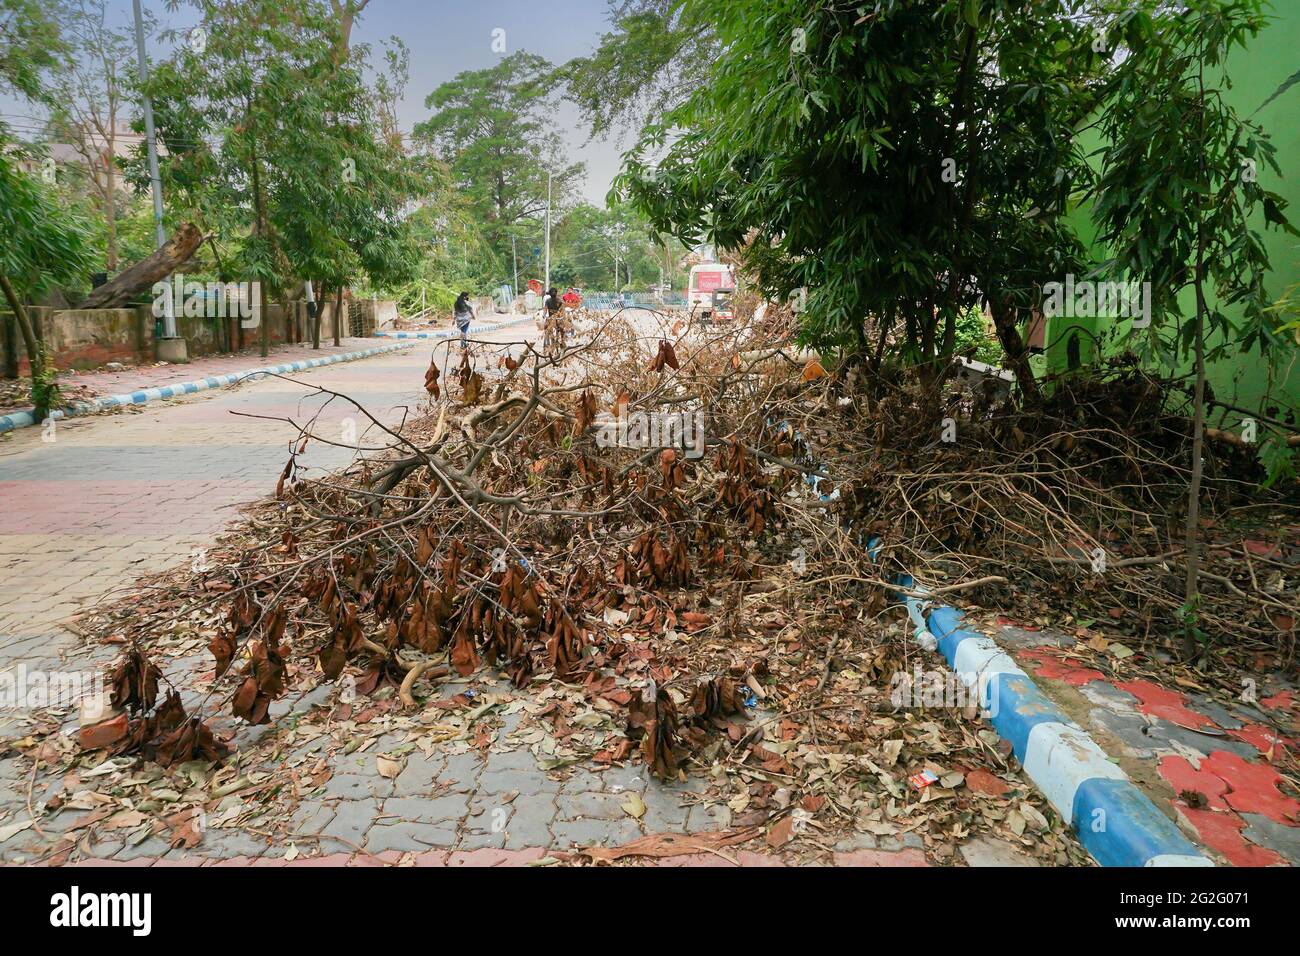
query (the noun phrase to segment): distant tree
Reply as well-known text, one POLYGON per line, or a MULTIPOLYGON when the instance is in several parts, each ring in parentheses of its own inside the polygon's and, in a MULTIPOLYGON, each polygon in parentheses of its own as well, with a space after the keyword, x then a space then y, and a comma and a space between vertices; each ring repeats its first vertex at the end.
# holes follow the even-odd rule
MULTIPOLYGON (((43 346, 23 300, 50 283, 78 276, 88 267, 87 225, 64 207, 48 184, 20 168, 21 151, 0 123, 0 292, 14 315, 28 356, 32 380, 31 395, 37 419, 43 419, 58 395, 53 368, 46 364, 43 346)), ((45 77, 64 44, 55 22, 40 3, 30 3, 25 0, 0 0, 0 91, 35 102, 50 103, 51 96, 45 77)))
POLYGON ((134 48, 127 30, 111 27, 106 0, 73 0, 64 10, 65 35, 70 46, 69 55, 59 59, 52 81, 54 128, 79 152, 106 228, 106 270, 116 272, 119 262, 117 233, 119 178, 116 157, 125 115, 129 68, 134 62, 134 48))
POLYGON ((434 115, 415 126, 415 136, 432 147, 436 155, 449 166, 453 180, 464 192, 483 225, 485 235, 497 259, 497 274, 509 273, 511 235, 520 236, 522 224, 540 219, 546 206, 548 169, 551 173, 552 208, 558 208, 572 192, 584 171, 583 164, 569 164, 565 157, 565 131, 548 124, 549 106, 554 95, 552 66, 543 58, 520 50, 490 68, 461 73, 432 92, 424 102, 434 115))
MULTIPOLYGON (((415 273, 419 253, 405 214, 426 189, 426 179, 416 161, 407 156, 398 138, 383 130, 381 104, 362 79, 363 50, 351 48, 342 37, 338 10, 317 0, 197 0, 205 42, 181 44, 171 59, 157 66, 150 81, 158 130, 166 149, 163 173, 172 194, 195 207, 197 218, 229 240, 234 252, 225 268, 261 285, 263 317, 268 296, 290 288, 303 278, 320 279, 341 303, 344 286, 364 276, 375 282, 401 282, 415 273)), ((269 329, 265 320, 261 328, 261 351, 268 351, 269 329)), ((365 4, 346 4, 355 16, 365 4)))

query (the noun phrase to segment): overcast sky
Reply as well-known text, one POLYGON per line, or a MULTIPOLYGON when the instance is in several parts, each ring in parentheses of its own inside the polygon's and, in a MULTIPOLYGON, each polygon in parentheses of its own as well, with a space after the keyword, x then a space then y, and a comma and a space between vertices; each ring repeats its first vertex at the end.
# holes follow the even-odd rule
MULTIPOLYGON (((410 48, 410 82, 398 115, 405 131, 429 115, 423 100, 431 91, 460 72, 491 67, 502 55, 492 50, 493 30, 503 30, 508 53, 524 48, 558 64, 593 50, 600 36, 609 30, 606 0, 372 0, 353 30, 353 41, 371 44, 374 58, 382 65, 382 43, 395 34, 410 48)), ((575 131, 566 138, 572 159, 587 163, 587 179, 582 192, 588 200, 600 206, 619 164, 620 149, 613 141, 584 143, 586 131, 573 105, 563 102, 552 119, 558 129, 575 131)), ((162 26, 186 28, 198 20, 192 7, 183 6, 176 14, 168 13, 163 0, 141 0, 162 26)), ((37 112, 27 103, 0 96, 0 113, 21 135, 29 132, 21 115, 37 112)), ((126 28, 132 24, 131 0, 110 0, 110 7, 118 12, 117 21, 126 28)), ((171 50, 156 40, 149 40, 150 59, 165 59, 171 50)))

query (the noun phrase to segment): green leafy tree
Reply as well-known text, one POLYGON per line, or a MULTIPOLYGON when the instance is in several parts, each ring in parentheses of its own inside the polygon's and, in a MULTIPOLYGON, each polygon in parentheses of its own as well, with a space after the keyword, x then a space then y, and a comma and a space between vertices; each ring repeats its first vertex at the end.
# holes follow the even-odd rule
POLYGON ((1207 359, 1230 352, 1238 355, 1257 347, 1264 357, 1293 345, 1277 322, 1265 284, 1270 264, 1253 215, 1262 214, 1263 223, 1297 233, 1284 216, 1285 199, 1259 184, 1257 165, 1266 164, 1279 173, 1272 144, 1258 124, 1238 115, 1221 93, 1229 84, 1224 64, 1231 49, 1241 47, 1265 25, 1262 0, 1193 0, 1178 7, 1124 13, 1113 22, 1112 31, 1123 31, 1131 54, 1116 67, 1115 92, 1099 122, 1105 141, 1093 212, 1117 267, 1152 283, 1152 341, 1175 358, 1191 357, 1195 374, 1193 398, 1194 433, 1186 520, 1185 653, 1195 652, 1200 560, 1199 512, 1202 477, 1207 359), (1191 308, 1184 308, 1184 292, 1191 292, 1191 308))
POLYGON ((609 16, 615 29, 603 35, 593 55, 571 60, 557 71, 557 77, 565 84, 566 95, 588 119, 592 136, 603 137, 617 131, 635 128, 681 104, 705 79, 709 68, 720 49, 711 22, 693 15, 696 8, 682 5, 678 0, 609 0, 609 16))
POLYGON ((549 169, 553 207, 561 206, 583 174, 583 164, 569 164, 565 158, 565 132, 547 123, 548 108, 554 97, 553 70, 544 58, 522 51, 507 56, 492 68, 464 72, 435 89, 424 102, 434 115, 414 127, 417 138, 428 144, 451 171, 453 182, 463 190, 480 221, 494 258, 495 275, 509 275, 511 258, 510 238, 529 236, 546 208, 549 169))
MULTIPOLYGON (((0 292, 14 315, 28 355, 32 380, 31 396, 37 419, 44 418, 58 395, 53 368, 46 364, 43 347, 23 300, 50 283, 81 276, 90 262, 86 241, 87 225, 62 204, 50 185, 19 167, 24 154, 0 123, 0 259, 0 292)), ((41 4, 17 0, 0 0, 0 92, 20 96, 31 101, 49 103, 46 74, 64 45, 56 24, 41 4)))
POLYGON ((1070 194, 1089 174, 1073 132, 1096 102, 1095 82, 1103 64, 1087 23, 1070 16, 1073 4, 1051 0, 886 0, 868 10, 781 0, 763 3, 686 0, 682 15, 713 24, 722 48, 703 87, 661 122, 648 125, 615 188, 648 213, 655 228, 690 243, 706 238, 723 248, 742 249, 742 263, 767 295, 782 299, 801 287, 808 290, 800 337, 822 347, 845 346, 871 354, 876 363, 892 341, 909 361, 930 365, 954 352, 958 318, 973 306, 986 302, 1026 398, 1038 398, 1019 330, 1038 304, 1044 279, 1077 262, 1082 249, 1064 217, 1070 194))
MULTIPOLYGON (((150 82, 158 131, 166 147, 164 173, 167 189, 228 244, 231 255, 220 264, 223 271, 260 284, 262 316, 267 314, 267 296, 286 292, 305 276, 320 280, 341 306, 344 287, 364 275, 374 282, 402 281, 414 274, 419 256, 414 234, 404 219, 408 205, 426 192, 426 175, 394 136, 384 133, 379 98, 361 79, 365 49, 348 44, 341 21, 358 14, 364 3, 334 9, 317 0, 198 0, 204 43, 182 43, 172 58, 155 69, 150 82)), ((261 352, 268 353, 269 324, 261 322, 261 352)))
POLYGON ((117 224, 120 202, 117 160, 118 146, 127 114, 130 78, 128 72, 134 62, 134 48, 128 31, 111 26, 107 0, 73 0, 63 12, 69 55, 60 58, 53 75, 53 129, 60 139, 74 145, 83 163, 82 171, 94 197, 105 229, 105 265, 109 272, 117 271, 119 263, 117 224))
POLYGON ((29 100, 48 103, 51 99, 46 84, 46 71, 55 66, 67 49, 57 18, 57 12, 44 0, 0 0, 0 87, 29 100))

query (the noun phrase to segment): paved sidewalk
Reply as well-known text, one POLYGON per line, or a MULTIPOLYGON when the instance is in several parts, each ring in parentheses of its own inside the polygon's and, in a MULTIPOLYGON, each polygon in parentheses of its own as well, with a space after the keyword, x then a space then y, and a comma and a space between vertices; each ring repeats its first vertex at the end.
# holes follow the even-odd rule
MULTIPOLYGON (((127 365, 118 371, 100 370, 85 372, 70 371, 60 374, 59 384, 79 399, 110 395, 270 365, 349 353, 373 347, 384 342, 368 337, 345 337, 336 348, 330 339, 323 341, 319 350, 303 344, 273 346, 264 359, 257 348, 246 349, 238 353, 203 356, 186 363, 163 363, 140 365, 127 365)), ((29 403, 0 408, 0 415, 30 409, 29 403)))
MULTIPOLYGON (((310 394, 318 387, 346 393, 389 426, 416 412, 426 397, 422 385, 431 346, 419 345, 401 352, 304 371, 286 379, 271 377, 125 411, 57 422, 52 436, 37 428, 19 430, 0 441, 0 588, 0 668, 11 656, 4 636, 50 636, 58 621, 133 584, 137 577, 189 558, 234 517, 236 506, 272 493, 296 429, 275 417, 304 422, 318 414, 316 428, 339 439, 353 432, 364 447, 369 423, 348 403, 310 394)), ((299 461, 318 472, 344 467, 354 456, 350 450, 313 442, 299 461)), ((117 385, 150 385, 176 380, 178 369, 196 370, 196 364, 166 367, 112 374, 117 385), (140 380, 140 372, 157 378, 140 380)), ((247 368, 248 356, 215 358, 203 373, 247 368)), ((484 336, 499 341, 536 334, 526 325, 484 336)), ((350 346, 378 340, 351 340, 350 346)))
POLYGON ((1300 693, 1280 674, 1266 672, 1231 692, 1209 686, 1195 686, 1186 678, 1176 682, 1131 667, 1121 658, 1059 629, 1021 626, 1003 617, 984 627, 1034 679, 1042 690, 1068 712, 1130 777, 1189 837, 1207 848, 1222 863, 1237 866, 1300 866, 1300 806, 1283 774, 1294 773, 1296 748, 1300 743, 1300 693))

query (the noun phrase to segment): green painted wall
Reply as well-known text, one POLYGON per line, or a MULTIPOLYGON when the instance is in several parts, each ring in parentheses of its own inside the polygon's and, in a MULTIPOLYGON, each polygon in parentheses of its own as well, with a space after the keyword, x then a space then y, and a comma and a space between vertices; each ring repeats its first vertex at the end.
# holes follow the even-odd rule
MULTIPOLYGON (((1291 75, 1300 69, 1300 0, 1279 0, 1270 12, 1272 21, 1245 50, 1235 49, 1227 62, 1233 86, 1225 98, 1243 116, 1249 116, 1291 75)), ((1293 408, 1300 420, 1300 348, 1290 352, 1290 363, 1271 373, 1257 352, 1213 362, 1207 376, 1217 398, 1244 407, 1259 408, 1264 399, 1282 409, 1293 408)), ((1280 177, 1265 165, 1257 169, 1260 183, 1288 199, 1287 216, 1300 226, 1300 84, 1295 85, 1259 112, 1255 119, 1263 124, 1277 149, 1276 157, 1284 175, 1280 177)), ((1103 350, 1108 354, 1124 349, 1130 335, 1146 335, 1132 330, 1127 320, 1059 318, 1048 321, 1046 367, 1054 373, 1068 369, 1067 350, 1071 334, 1079 334, 1079 355, 1085 364, 1094 357, 1093 340, 1085 331, 1101 337, 1103 350)), ((1276 301, 1290 290, 1294 299, 1300 296, 1300 258, 1300 240, 1273 228, 1265 231, 1261 213, 1254 226, 1264 240, 1271 262, 1269 293, 1276 301)), ((1074 217, 1082 239, 1090 243, 1096 233, 1084 209, 1074 217)), ((1190 289, 1181 304, 1189 313, 1195 306, 1190 289)), ((1210 418, 1217 423, 1220 413, 1216 409, 1210 418)))

